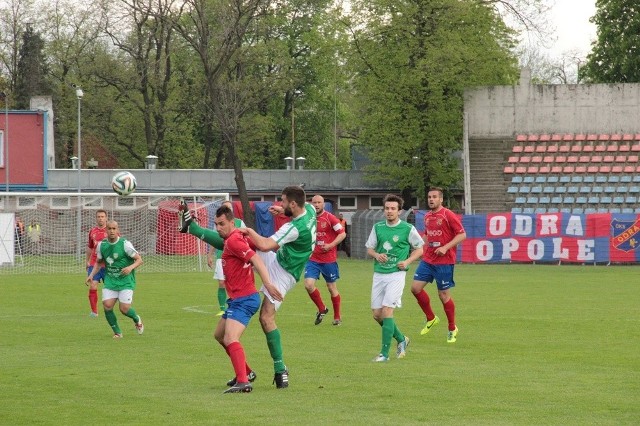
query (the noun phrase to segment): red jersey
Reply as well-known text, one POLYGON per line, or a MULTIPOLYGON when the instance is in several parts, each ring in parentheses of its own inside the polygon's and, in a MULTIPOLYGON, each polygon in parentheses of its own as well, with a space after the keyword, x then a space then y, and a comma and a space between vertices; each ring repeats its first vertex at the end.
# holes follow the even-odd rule
POLYGON ((247 237, 237 230, 235 230, 225 239, 224 250, 222 256, 222 265, 225 278, 226 291, 231 299, 242 297, 257 293, 252 263, 249 260, 255 255, 255 251, 250 248, 247 237))
POLYGON ((424 221, 424 228, 425 244, 423 247, 423 254, 422 258, 426 263, 437 265, 455 264, 456 260, 456 249, 454 248, 448 250, 445 255, 441 256, 434 253, 436 249, 447 244, 457 235, 465 232, 459 217, 449 209, 443 207, 435 212, 429 211, 425 214, 424 221))
POLYGON ((326 252, 322 252, 322 247, 333 242, 339 234, 345 233, 345 231, 337 217, 327 211, 323 211, 320 215, 317 216, 316 235, 316 244, 310 260, 319 263, 332 263, 337 261, 337 247, 335 246, 330 250, 326 252))
POLYGON ((93 267, 96 263, 97 257, 96 250, 99 244, 102 240, 107 238, 107 232, 106 228, 94 227, 88 232, 88 240, 87 247, 91 250, 91 254, 89 260, 89 265, 93 267))

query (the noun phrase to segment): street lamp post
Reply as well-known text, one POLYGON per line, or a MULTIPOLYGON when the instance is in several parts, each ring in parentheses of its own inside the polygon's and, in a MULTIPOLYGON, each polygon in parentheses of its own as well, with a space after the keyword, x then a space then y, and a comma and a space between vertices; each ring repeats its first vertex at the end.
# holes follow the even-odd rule
POLYGON ((81 140, 81 101, 83 97, 83 91, 79 86, 75 85, 73 86, 76 90, 77 104, 77 139, 78 147, 77 164, 78 170, 77 174, 78 180, 77 221, 77 237, 76 241, 77 251, 76 256, 77 254, 78 261, 82 262, 81 243, 80 245, 82 229, 82 208, 81 185, 81 168, 82 170, 81 149, 82 145, 81 140))

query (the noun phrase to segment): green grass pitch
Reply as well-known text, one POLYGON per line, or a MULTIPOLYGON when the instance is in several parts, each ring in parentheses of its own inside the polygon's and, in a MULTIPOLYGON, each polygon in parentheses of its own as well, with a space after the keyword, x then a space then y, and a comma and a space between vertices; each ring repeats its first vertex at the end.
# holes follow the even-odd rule
MULTIPOLYGON (((331 312, 320 326, 313 326, 316 310, 300 282, 288 296, 276 319, 283 336, 284 359, 290 370, 290 388, 278 391, 272 384, 273 366, 256 316, 242 338, 249 362, 258 374, 253 393, 223 395, 226 381, 233 376, 232 364, 213 338, 216 286, 209 273, 153 274, 139 271, 134 306, 145 322, 145 334, 138 337, 129 319, 117 313, 125 338, 115 342, 103 315, 94 320, 88 316, 87 290, 82 275, 0 276, 0 425, 163 424, 386 425, 506 425, 521 424, 604 425, 639 424, 640 418, 640 282, 636 266, 457 265, 454 296, 460 333, 456 344, 446 344, 446 320, 433 284, 427 287, 435 312, 443 321, 426 336, 418 335, 424 319, 409 289, 410 274, 401 307, 395 314, 400 329, 412 339, 406 358, 382 363, 370 362, 380 349, 381 328, 372 320, 369 305, 372 265, 368 261, 340 259, 343 326, 331 326, 331 312)), ((330 300, 323 281, 319 287, 327 304, 330 300)))

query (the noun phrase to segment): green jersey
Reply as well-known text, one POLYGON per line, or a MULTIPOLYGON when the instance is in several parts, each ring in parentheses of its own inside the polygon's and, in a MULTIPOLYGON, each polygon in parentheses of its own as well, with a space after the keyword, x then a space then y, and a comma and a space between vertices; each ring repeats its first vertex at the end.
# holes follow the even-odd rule
POLYGON ((293 276, 297 282, 300 278, 307 262, 311 255, 314 249, 316 240, 316 212, 314 207, 310 203, 305 203, 305 212, 299 216, 292 219, 292 221, 285 224, 271 237, 278 243, 279 247, 276 254, 276 258, 281 267, 293 276))
POLYGON ((388 225, 386 219, 385 221, 377 222, 373 227, 365 246, 374 250, 375 252, 387 255, 387 260, 384 264, 375 260, 374 265, 374 272, 385 273, 399 272, 397 263, 408 259, 412 248, 416 249, 424 246, 424 241, 414 226, 404 221, 400 220, 394 225, 388 225))
MULTIPOLYGON (((234 223, 236 228, 246 228, 246 226, 242 219, 234 218, 234 223)), ((222 257, 223 250, 219 249, 216 249, 215 253, 216 257, 216 259, 221 259, 222 257)))
POLYGON ((97 259, 105 262, 105 270, 104 287, 111 290, 118 291, 129 289, 134 290, 136 285, 135 274, 135 269, 131 273, 125 276, 121 275, 122 269, 134 263, 136 261, 132 258, 138 253, 131 242, 119 236, 117 241, 112 243, 106 238, 100 242, 97 252, 97 259))

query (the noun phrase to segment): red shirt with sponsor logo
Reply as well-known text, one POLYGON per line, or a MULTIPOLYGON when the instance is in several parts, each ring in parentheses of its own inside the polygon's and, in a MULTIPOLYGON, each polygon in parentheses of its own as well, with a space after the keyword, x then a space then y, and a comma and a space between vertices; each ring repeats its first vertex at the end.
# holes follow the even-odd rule
POLYGON ((94 227, 89 231, 88 238, 88 242, 87 247, 91 250, 91 254, 89 260, 89 266, 95 266, 97 259, 97 255, 96 250, 99 244, 102 240, 107 238, 107 232, 106 228, 94 227))
POLYGON ((456 260, 456 248, 452 248, 447 251, 445 255, 440 256, 435 253, 436 249, 447 244, 457 235, 465 232, 459 217, 449 209, 442 207, 438 211, 434 212, 430 210, 425 214, 424 221, 424 234, 425 244, 423 247, 423 254, 422 259, 428 263, 438 265, 455 264, 456 260))
POLYGON ((320 215, 317 216, 316 235, 316 245, 310 259, 312 261, 320 263, 332 263, 337 261, 337 247, 335 246, 327 252, 322 251, 322 247, 327 244, 331 244, 336 238, 340 234, 344 233, 345 231, 338 218, 332 214, 324 210, 320 215))
POLYGON ((222 265, 225 278, 226 291, 231 299, 247 296, 257 292, 252 264, 249 260, 255 255, 255 251, 249 246, 248 238, 236 229, 225 239, 224 248, 222 255, 222 265))

